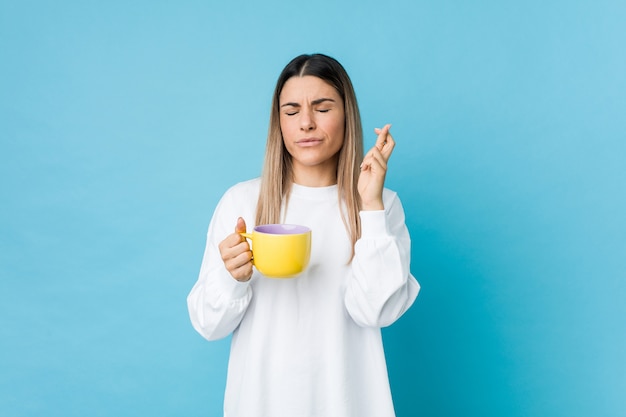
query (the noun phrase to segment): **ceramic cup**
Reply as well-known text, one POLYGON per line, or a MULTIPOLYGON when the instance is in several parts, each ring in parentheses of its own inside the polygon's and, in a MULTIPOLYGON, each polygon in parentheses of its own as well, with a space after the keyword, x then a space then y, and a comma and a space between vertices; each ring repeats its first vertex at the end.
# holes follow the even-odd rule
POLYGON ((278 224, 268 224, 254 227, 252 233, 241 233, 245 238, 250 239, 252 243, 253 263, 256 269, 264 275, 273 278, 288 278, 296 276, 306 269, 310 260, 311 244, 311 230, 307 227, 298 225, 278 224))

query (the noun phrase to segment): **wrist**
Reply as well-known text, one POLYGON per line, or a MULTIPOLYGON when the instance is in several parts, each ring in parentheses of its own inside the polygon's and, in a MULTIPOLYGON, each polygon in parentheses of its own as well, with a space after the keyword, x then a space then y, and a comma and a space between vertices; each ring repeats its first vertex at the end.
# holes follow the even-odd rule
POLYGON ((362 208, 360 208, 364 211, 377 211, 384 210, 384 205, 381 199, 380 201, 364 202, 362 202, 362 208))

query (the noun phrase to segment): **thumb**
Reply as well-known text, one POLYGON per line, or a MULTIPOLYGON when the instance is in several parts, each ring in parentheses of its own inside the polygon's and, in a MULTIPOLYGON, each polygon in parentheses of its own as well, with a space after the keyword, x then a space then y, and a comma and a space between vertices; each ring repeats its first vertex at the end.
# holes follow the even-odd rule
POLYGON ((245 233, 247 229, 246 228, 246 224, 243 218, 241 217, 239 217, 237 221, 237 224, 235 230, 236 233, 245 233))

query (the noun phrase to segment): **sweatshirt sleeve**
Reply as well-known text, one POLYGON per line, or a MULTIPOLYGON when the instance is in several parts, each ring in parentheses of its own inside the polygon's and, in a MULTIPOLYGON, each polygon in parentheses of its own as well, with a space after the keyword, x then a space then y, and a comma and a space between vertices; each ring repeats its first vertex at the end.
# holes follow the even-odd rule
POLYGON ((421 287, 410 272, 410 237, 406 226, 403 208, 399 199, 395 193, 386 190, 385 210, 377 211, 364 211, 360 212, 361 224, 361 237, 355 244, 355 254, 351 268, 351 276, 346 287, 345 304, 348 312, 355 322, 361 326, 382 327, 391 325, 412 305, 421 287))
POLYGON ((205 249, 198 279, 187 298, 188 309, 192 325, 206 340, 216 340, 226 337, 236 329, 244 315, 252 297, 251 280, 247 282, 237 282, 226 269, 221 258, 218 245, 227 235, 233 233, 236 223, 237 217, 242 216, 248 224, 249 219, 245 217, 245 213, 241 213, 242 205, 236 204, 231 195, 227 192, 218 205, 216 209, 208 229, 205 249))

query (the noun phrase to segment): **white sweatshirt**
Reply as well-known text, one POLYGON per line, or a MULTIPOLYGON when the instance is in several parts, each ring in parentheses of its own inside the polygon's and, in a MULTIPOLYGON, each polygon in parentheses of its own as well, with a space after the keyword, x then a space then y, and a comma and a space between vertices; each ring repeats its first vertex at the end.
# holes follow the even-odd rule
POLYGON ((207 242, 198 280, 188 297, 188 308, 193 327, 208 340, 220 339, 232 333, 232 338, 224 405, 224 417, 390 417, 395 415, 389 385, 380 328, 392 324, 411 306, 421 288, 410 272, 410 240, 401 203, 394 191, 384 190, 384 211, 361 212, 362 235, 355 248, 355 256, 350 264, 351 244, 340 215, 337 186, 315 188, 293 185, 284 223, 305 225, 313 230, 311 260, 307 270, 298 277, 287 279, 266 278, 255 270, 251 279, 243 284, 234 280, 224 267, 218 248, 218 243, 234 231, 238 216, 243 217, 250 231, 254 224, 260 179, 239 183, 227 191, 217 206, 208 230, 207 242))

